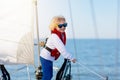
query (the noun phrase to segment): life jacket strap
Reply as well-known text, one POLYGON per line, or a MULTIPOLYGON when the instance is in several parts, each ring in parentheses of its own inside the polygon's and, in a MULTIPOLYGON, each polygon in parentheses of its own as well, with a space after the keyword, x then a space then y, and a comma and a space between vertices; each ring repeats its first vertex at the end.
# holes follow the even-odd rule
POLYGON ((46 51, 47 49, 51 54, 52 49, 48 48, 50 47, 45 46, 46 51))

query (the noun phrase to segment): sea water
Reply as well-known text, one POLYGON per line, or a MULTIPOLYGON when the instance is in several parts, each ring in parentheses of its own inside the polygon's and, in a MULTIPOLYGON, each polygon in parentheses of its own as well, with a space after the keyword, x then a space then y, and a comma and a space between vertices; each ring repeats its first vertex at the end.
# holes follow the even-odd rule
MULTIPOLYGON (((120 40, 112 39, 78 39, 68 39, 67 42, 66 47, 69 52, 75 57, 76 57, 77 61, 76 63, 71 63, 72 67, 71 71, 72 79, 73 80, 106 80, 104 79, 108 77, 108 80, 120 80, 120 61, 120 40)), ((10 74, 11 78, 11 80, 36 80, 35 77, 35 69, 38 65, 38 57, 37 46, 35 46, 35 65, 27 65, 29 67, 26 67, 26 65, 7 65, 6 66, 7 69, 10 74), (31 75, 28 75, 28 71, 29 73, 31 75)), ((64 60, 65 59, 61 56, 58 60, 54 62, 54 67, 56 68, 60 68, 64 60)), ((54 69, 54 75, 52 80, 54 80, 56 75, 57 71, 58 70, 54 69)))

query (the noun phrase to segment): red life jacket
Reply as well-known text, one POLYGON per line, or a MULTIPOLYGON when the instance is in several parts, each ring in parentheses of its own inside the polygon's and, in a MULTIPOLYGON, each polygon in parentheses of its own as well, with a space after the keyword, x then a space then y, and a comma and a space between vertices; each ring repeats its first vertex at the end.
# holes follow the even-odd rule
MULTIPOLYGON (((53 34, 55 34, 60 38, 64 45, 66 44, 66 36, 65 32, 62 33, 58 31, 55 29, 54 30, 50 32, 53 34)), ((56 60, 59 58, 60 54, 60 53, 56 48, 51 51, 51 56, 55 57, 55 61, 56 60)))

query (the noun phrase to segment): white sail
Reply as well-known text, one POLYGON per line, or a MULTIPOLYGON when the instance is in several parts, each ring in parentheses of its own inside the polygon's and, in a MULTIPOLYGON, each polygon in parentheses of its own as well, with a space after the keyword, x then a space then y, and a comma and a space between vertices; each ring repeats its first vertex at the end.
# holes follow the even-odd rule
POLYGON ((32 64, 34 63, 34 59, 33 48, 34 47, 33 40, 33 0, 0 0, 0 64, 32 64))

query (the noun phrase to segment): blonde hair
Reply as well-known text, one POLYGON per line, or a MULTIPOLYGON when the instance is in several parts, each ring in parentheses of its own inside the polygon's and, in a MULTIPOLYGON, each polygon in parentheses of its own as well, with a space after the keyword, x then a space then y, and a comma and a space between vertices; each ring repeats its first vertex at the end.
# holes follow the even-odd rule
POLYGON ((51 31, 58 27, 58 25, 60 22, 61 21, 65 21, 66 23, 65 17, 63 16, 56 16, 52 18, 51 22, 49 27, 51 31))

